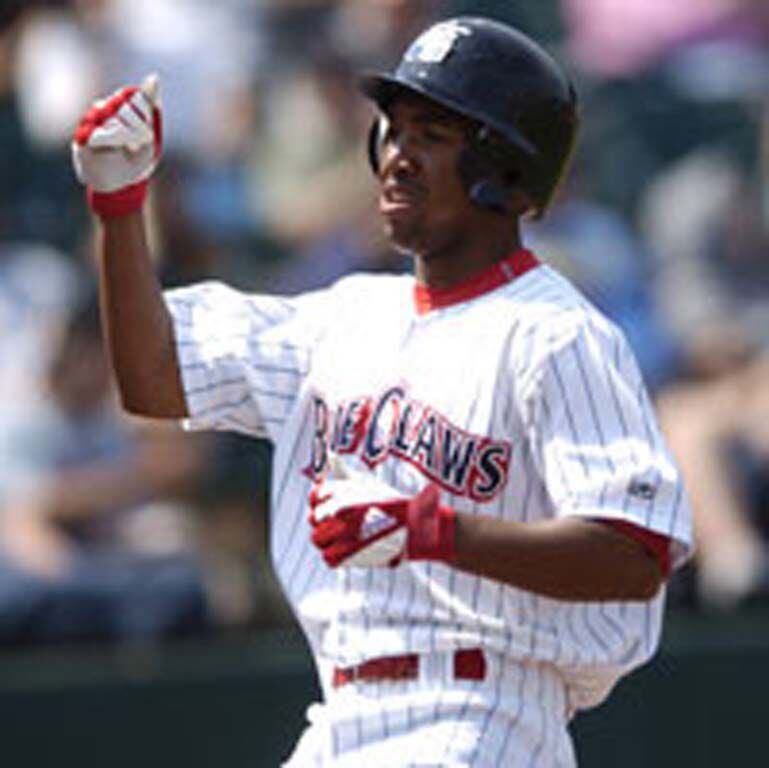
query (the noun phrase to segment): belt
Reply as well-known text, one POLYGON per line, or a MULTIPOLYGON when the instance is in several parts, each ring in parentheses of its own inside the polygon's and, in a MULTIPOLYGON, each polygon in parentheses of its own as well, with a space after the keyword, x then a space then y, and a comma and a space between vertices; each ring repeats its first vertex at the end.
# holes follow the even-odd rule
MULTIPOLYGON (((337 667, 333 669, 332 685, 336 688, 357 681, 406 680, 413 680, 419 676, 420 656, 415 653, 377 658, 366 661, 358 665, 343 668, 337 667)), ((484 680, 486 675, 486 660, 482 650, 477 648, 457 650, 453 652, 453 679, 476 680, 484 680)))

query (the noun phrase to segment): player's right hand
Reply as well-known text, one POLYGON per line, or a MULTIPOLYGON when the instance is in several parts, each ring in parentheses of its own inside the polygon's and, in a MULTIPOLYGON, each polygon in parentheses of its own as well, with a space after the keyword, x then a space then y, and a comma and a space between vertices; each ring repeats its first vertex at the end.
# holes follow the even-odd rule
POLYGON ((99 216, 106 217, 125 215, 141 208, 146 196, 148 181, 158 163, 162 144, 162 117, 159 93, 159 81, 157 75, 149 75, 140 86, 125 87, 105 99, 95 102, 82 118, 76 128, 71 146, 74 166, 77 177, 86 186, 89 205, 99 216))
POLYGON ((405 560, 433 560, 452 562, 455 551, 455 514, 453 510, 440 504, 438 487, 431 483, 414 497, 405 496, 368 473, 353 472, 337 459, 331 466, 331 474, 313 486, 309 500, 312 531, 311 539, 330 567, 395 567, 405 560))

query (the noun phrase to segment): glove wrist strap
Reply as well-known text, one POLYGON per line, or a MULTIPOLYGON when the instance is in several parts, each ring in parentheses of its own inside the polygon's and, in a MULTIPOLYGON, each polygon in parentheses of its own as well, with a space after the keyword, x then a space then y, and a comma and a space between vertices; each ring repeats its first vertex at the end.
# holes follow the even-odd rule
POLYGON ((409 531, 406 554, 407 560, 427 560, 451 562, 455 559, 456 551, 455 547, 456 535, 455 530, 456 515, 453 509, 439 504, 439 491, 436 485, 429 485, 409 503, 407 514, 409 531))
POLYGON ((125 216, 139 210, 142 206, 146 198, 148 186, 147 179, 113 192, 98 192, 89 186, 87 190, 87 200, 90 207, 100 218, 111 218, 125 216))

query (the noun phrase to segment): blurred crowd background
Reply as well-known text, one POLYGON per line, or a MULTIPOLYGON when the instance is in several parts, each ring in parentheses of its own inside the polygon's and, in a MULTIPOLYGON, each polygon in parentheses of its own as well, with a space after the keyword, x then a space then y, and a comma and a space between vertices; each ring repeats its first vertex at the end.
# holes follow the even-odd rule
POLYGON ((0 5, 0 646, 15 647, 85 643, 155 642, 179 636, 242 633, 291 623, 265 555, 270 446, 230 435, 185 435, 175 426, 129 418, 119 410, 99 329, 92 224, 70 165, 69 140, 79 116, 93 99, 153 72, 160 73, 167 127, 164 160, 152 186, 151 231, 158 272, 166 287, 215 276, 247 290, 293 293, 321 286, 352 270, 406 270, 410 266, 383 243, 375 211, 375 188, 364 154, 371 107, 356 92, 356 72, 393 65, 416 32, 434 20, 466 12, 509 21, 543 42, 572 72, 582 99, 583 129, 573 172, 547 219, 525 228, 526 243, 568 276, 629 335, 657 404, 664 431, 683 469, 695 511, 697 557, 671 584, 669 610, 726 613, 769 602, 769 7, 761 0, 101 0, 1 0, 0 5))

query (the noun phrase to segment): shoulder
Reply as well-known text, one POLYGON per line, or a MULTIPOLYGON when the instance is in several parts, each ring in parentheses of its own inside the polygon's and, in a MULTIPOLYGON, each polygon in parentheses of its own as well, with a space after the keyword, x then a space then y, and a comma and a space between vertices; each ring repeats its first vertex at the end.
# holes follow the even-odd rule
POLYGON ((169 290, 164 293, 168 307, 177 320, 191 320, 198 317, 232 318, 261 326, 289 321, 321 326, 348 318, 350 314, 370 314, 377 311, 389 311, 402 306, 405 297, 411 297, 409 288, 414 279, 406 275, 397 275, 358 273, 340 279, 325 288, 292 296, 252 293, 231 286, 219 281, 207 281, 169 290))
POLYGON ((341 278, 330 286, 328 291, 334 300, 334 306, 337 310, 346 308, 355 312, 359 311, 368 314, 380 310, 400 309, 413 300, 414 277, 408 274, 372 273, 360 272, 341 278))
POLYGON ((284 295, 277 293, 259 293, 238 288, 217 280, 210 280, 166 290, 165 295, 170 299, 182 298, 203 300, 218 299, 238 299, 244 301, 278 301, 300 303, 305 299, 323 295, 345 296, 368 295, 384 295, 404 292, 413 282, 413 277, 406 274, 367 273, 362 272, 351 274, 341 278, 321 289, 290 295, 284 295))
POLYGON ((511 365, 522 375, 533 375, 554 359, 573 355, 578 348, 586 360, 625 358, 631 352, 623 331, 599 310, 568 280, 550 267, 543 265, 524 276, 519 285, 510 287, 505 298, 510 325, 510 345, 511 365))
POLYGON ((509 306, 511 316, 521 331, 564 343, 582 334, 613 337, 621 332, 614 322, 607 317, 566 278, 554 269, 544 264, 510 284, 503 298, 509 306))
POLYGON ((329 289, 339 293, 358 295, 378 294, 383 295, 399 295, 410 289, 414 281, 413 276, 403 273, 357 272, 341 278, 331 285, 329 289))
POLYGON ((214 306, 218 304, 225 304, 231 301, 246 301, 249 295, 243 291, 218 280, 207 280, 164 290, 164 296, 167 302, 174 304, 196 304, 204 306, 214 306))

